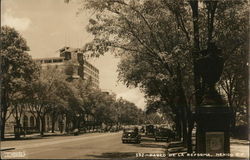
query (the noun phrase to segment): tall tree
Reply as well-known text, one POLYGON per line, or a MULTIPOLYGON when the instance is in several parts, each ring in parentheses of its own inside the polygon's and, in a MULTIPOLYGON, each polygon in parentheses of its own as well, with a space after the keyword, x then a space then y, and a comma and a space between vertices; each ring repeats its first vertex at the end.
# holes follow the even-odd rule
POLYGON ((1 34, 0 38, 1 44, 1 53, 0 51, 1 57, 1 98, 1 138, 4 138, 5 127, 5 123, 8 117, 9 110, 13 102, 15 96, 17 92, 21 92, 25 85, 25 83, 29 83, 33 79, 35 78, 35 73, 37 72, 38 68, 32 60, 32 59, 27 52, 29 49, 24 38, 13 28, 6 26, 1 26, 1 34))
POLYGON ((60 107, 67 107, 68 99, 68 95, 73 95, 71 88, 69 86, 65 80, 67 76, 65 76, 59 72, 56 72, 56 68, 48 68, 43 70, 42 71, 41 69, 39 78, 35 80, 30 83, 26 90, 26 94, 27 93, 29 98, 25 102, 29 104, 29 108, 31 112, 41 123, 40 134, 43 135, 45 130, 45 119, 47 115, 55 109, 57 109, 60 107))
MULTIPOLYGON (((205 90, 204 81, 199 74, 199 70, 196 64, 197 59, 207 56, 200 50, 207 49, 210 42, 215 41, 223 51, 227 51, 229 45, 225 45, 229 38, 233 39, 232 35, 241 28, 230 27, 220 28, 221 24, 229 24, 231 14, 226 14, 233 8, 244 8, 246 1, 200 1, 196 0, 188 1, 179 0, 173 1, 166 0, 156 1, 147 0, 139 1, 133 0, 129 1, 119 0, 88 0, 84 2, 84 7, 95 11, 96 17, 90 19, 88 29, 95 37, 91 43, 87 44, 85 49, 92 51, 92 56, 97 56, 102 55, 107 52, 113 52, 118 56, 122 57, 119 72, 121 79, 128 85, 140 86, 145 91, 150 90, 159 93, 153 96, 165 98, 163 99, 167 100, 166 96, 158 86, 154 82, 160 81, 166 91, 171 84, 174 84, 175 88, 171 91, 175 100, 174 105, 180 107, 183 125, 188 122, 189 134, 188 139, 189 148, 191 148, 191 133, 193 126, 191 108, 187 106, 187 99, 186 95, 191 95, 194 93, 196 101, 196 106, 200 106, 205 90), (224 31, 230 35, 226 39, 223 35, 224 31), (190 79, 194 79, 194 84, 190 83, 190 79)), ((245 19, 246 15, 241 16, 237 13, 238 22, 245 19)), ((244 23, 238 23, 237 26, 244 26, 244 23)), ((184 136, 187 128, 183 126, 184 136)), ((240 12, 246 12, 243 10, 237 10, 240 12)))

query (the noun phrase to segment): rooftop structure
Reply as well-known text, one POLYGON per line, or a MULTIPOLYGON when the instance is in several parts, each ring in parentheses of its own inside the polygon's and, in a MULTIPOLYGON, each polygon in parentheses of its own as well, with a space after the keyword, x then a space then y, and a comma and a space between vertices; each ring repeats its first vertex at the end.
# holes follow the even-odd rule
POLYGON ((63 72, 70 77, 70 78, 75 79, 81 78, 85 80, 90 80, 93 84, 94 86, 98 88, 99 86, 99 70, 93 65, 85 59, 83 55, 83 51, 78 48, 65 47, 59 50, 60 54, 60 57, 40 58, 35 59, 36 62, 40 63, 43 69, 45 69, 52 66, 63 72))

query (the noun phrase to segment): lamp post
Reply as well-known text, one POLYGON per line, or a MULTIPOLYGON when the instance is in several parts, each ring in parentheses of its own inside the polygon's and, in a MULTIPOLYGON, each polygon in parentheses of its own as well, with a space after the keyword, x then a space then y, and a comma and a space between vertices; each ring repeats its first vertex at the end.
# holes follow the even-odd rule
POLYGON ((202 50, 203 57, 196 61, 198 68, 198 72, 202 78, 203 87, 202 90, 204 94, 201 105, 196 108, 195 118, 197 123, 196 146, 196 153, 204 153, 209 156, 223 157, 227 157, 230 152, 229 132, 230 124, 230 112, 229 107, 226 106, 222 97, 216 90, 215 85, 219 80, 223 69, 224 59, 218 55, 222 52, 218 49, 214 43, 210 43, 207 50, 202 50))

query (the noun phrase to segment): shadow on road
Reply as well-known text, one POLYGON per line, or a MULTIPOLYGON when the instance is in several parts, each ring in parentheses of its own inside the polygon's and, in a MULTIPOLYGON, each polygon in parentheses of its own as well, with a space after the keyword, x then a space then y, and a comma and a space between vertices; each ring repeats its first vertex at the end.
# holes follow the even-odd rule
POLYGON ((129 158, 134 157, 136 156, 136 152, 105 152, 107 153, 103 153, 100 155, 87 155, 95 158, 129 158))
POLYGON ((144 136, 141 140, 141 141, 146 142, 155 142, 155 139, 146 137, 145 139, 144 136))
POLYGON ((231 139, 233 140, 230 140, 230 144, 243 145, 249 145, 249 141, 247 140, 231 139))
POLYGON ((140 144, 134 144, 134 146, 140 147, 153 148, 166 148, 166 145, 157 144, 149 143, 142 143, 140 144))

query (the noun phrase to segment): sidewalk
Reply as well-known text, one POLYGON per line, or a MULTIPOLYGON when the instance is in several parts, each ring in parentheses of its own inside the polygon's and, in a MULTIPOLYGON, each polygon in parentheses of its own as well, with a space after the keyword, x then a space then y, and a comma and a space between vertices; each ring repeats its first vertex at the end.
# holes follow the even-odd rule
POLYGON ((21 142, 20 143, 27 140, 35 140, 35 139, 37 140, 45 138, 51 136, 62 136, 66 134, 61 133, 58 131, 54 133, 49 132, 45 132, 43 136, 40 135, 40 133, 28 134, 24 136, 25 135, 21 135, 19 139, 16 139, 14 134, 5 134, 5 139, 3 140, 1 140, 1 144, 0 151, 4 151, 13 150, 16 148, 14 147, 3 147, 3 144, 8 143, 13 145, 17 143, 17 142, 21 142))
MULTIPOLYGON (((19 139, 15 139, 15 135, 13 134, 5 134, 5 139, 1 141, 21 140, 36 139, 40 139, 44 137, 55 136, 65 136, 74 135, 74 131, 73 133, 72 131, 68 133, 66 132, 60 133, 60 131, 55 131, 54 133, 50 132, 44 132, 44 135, 42 136, 41 137, 40 133, 27 134, 24 136, 25 135, 21 135, 19 139)), ((106 132, 90 131, 85 132, 81 131, 80 130, 79 135, 93 133, 104 133, 106 132)))
MULTIPOLYGON (((36 133, 23 135, 20 136, 19 140, 31 139, 35 138, 33 139, 40 138, 50 136, 62 136, 67 134, 65 133, 61 133, 58 131, 53 132, 55 133, 49 132, 45 132, 43 136, 40 135, 40 133, 36 133)), ((17 140, 19 139, 15 139, 15 135, 13 134, 5 134, 5 139, 3 141, 13 140, 17 140)))
POLYGON ((249 157, 249 145, 250 145, 249 141, 245 140, 234 139, 230 139, 230 150, 233 156, 230 157, 233 158, 244 158, 248 159, 249 157))
MULTIPOLYGON (((248 140, 243 140, 235 139, 231 138, 230 141, 230 158, 233 159, 248 159, 249 157, 249 146, 250 144, 248 140)), ((182 142, 178 141, 174 142, 171 142, 168 146, 168 147, 167 151, 166 151, 170 158, 184 158, 187 153, 187 148, 184 147, 182 142)))

